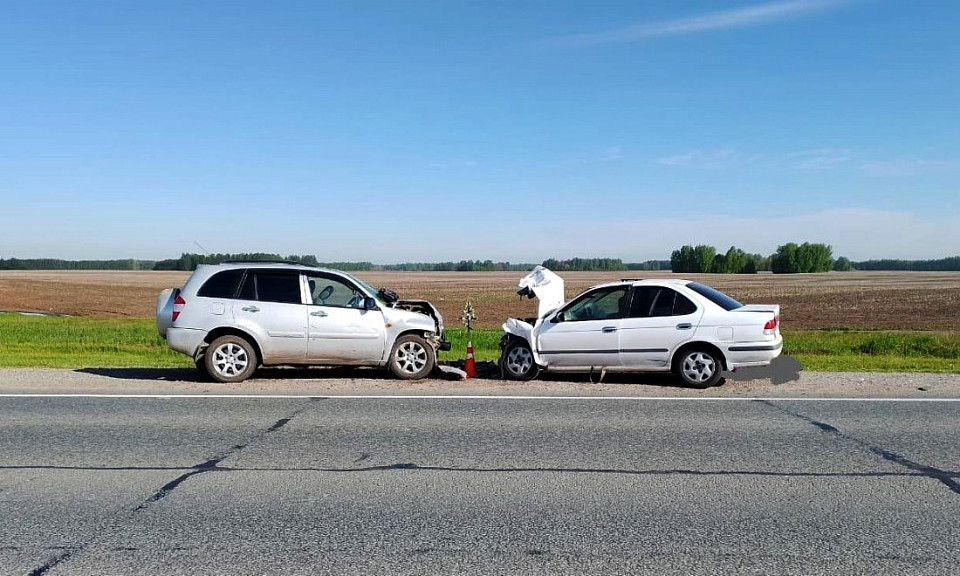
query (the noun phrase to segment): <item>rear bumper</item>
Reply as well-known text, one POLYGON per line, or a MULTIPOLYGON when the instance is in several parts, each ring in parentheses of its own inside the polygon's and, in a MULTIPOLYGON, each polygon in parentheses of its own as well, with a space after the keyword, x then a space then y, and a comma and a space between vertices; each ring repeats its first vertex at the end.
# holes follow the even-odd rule
POLYGON ((726 347, 725 354, 727 362, 727 368, 731 370, 739 368, 754 366, 763 366, 767 365, 780 355, 782 351, 782 338, 774 342, 740 343, 731 344, 726 347))
POLYGON ((208 332, 205 330, 186 328, 169 327, 166 332, 166 339, 171 349, 194 358, 203 343, 208 332))

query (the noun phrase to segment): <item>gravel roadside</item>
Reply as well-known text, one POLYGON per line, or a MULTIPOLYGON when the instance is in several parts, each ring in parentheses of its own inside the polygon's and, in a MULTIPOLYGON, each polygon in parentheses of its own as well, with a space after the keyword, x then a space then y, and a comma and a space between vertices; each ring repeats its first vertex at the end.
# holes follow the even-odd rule
POLYGON ((197 371, 184 369, 103 369, 75 370, 47 369, 0 369, 0 394, 155 394, 168 395, 191 394, 294 395, 329 396, 338 395, 460 395, 541 396, 712 397, 911 398, 960 398, 960 374, 896 373, 847 373, 801 372, 798 380, 776 385, 769 377, 746 380, 729 380, 721 386, 705 390, 695 390, 679 387, 671 378, 649 375, 609 376, 601 383, 592 383, 585 377, 519 382, 488 379, 453 381, 434 379, 406 382, 393 379, 384 372, 366 369, 349 370, 321 369, 265 369, 258 372, 256 378, 237 384, 222 384, 200 381, 197 371))

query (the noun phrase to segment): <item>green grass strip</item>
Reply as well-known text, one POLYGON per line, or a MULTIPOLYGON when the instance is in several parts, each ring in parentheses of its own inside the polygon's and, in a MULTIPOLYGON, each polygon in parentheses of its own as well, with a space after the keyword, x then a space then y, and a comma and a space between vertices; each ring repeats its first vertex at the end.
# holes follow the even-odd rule
POLYGON ((14 314, 0 314, 0 367, 88 368, 99 367, 189 367, 193 365, 190 358, 172 351, 158 335, 154 321, 147 319, 102 319, 82 317, 39 317, 14 314))
MULTIPOLYGON (((154 321, 149 319, 102 319, 83 317, 42 317, 0 313, 0 367, 96 368, 107 367, 191 367, 192 360, 170 350, 156 332, 154 321)), ((807 371, 881 371, 960 373, 960 333, 906 332, 839 330, 786 332, 784 336, 784 352, 800 361, 807 371)), ((500 330, 473 330, 470 336, 477 361, 497 361, 499 354, 500 330)), ((451 328, 446 335, 452 344, 452 351, 441 353, 440 360, 464 359, 468 337, 464 328, 451 328)))

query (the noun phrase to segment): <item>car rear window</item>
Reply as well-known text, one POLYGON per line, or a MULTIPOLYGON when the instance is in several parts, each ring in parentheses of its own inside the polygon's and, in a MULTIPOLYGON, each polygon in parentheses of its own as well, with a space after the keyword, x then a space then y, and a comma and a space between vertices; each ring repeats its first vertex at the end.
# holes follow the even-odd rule
POLYGON ((743 307, 743 304, 730 297, 725 294, 707 286, 693 282, 689 282, 686 286, 719 306, 725 310, 729 311, 743 307))
POLYGON ((635 288, 629 317, 638 318, 673 316, 680 316, 694 313, 698 308, 686 297, 669 288, 659 287, 640 286, 635 288))
POLYGON ((301 304, 301 295, 299 275, 293 274, 281 274, 261 273, 257 272, 257 295, 259 301, 267 302, 290 303, 301 304))
POLYGON ((243 275, 243 269, 234 269, 220 272, 214 275, 205 282, 198 292, 198 296, 216 298, 234 298, 238 290, 239 283, 243 275))
POLYGON ((271 272, 248 272, 241 288, 239 299, 245 300, 254 300, 266 302, 301 304, 301 298, 299 274, 293 273, 271 272))

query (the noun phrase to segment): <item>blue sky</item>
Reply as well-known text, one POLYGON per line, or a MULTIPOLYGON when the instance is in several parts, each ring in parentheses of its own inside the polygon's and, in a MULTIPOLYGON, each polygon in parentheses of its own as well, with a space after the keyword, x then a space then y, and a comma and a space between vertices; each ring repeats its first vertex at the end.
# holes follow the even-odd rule
POLYGON ((322 260, 427 261, 479 258, 535 262, 549 257, 610 256, 632 261, 666 257, 682 243, 707 243, 767 254, 786 241, 824 241, 852 259, 940 257, 960 253, 960 3, 950 1, 832 0, 606 2, 534 1, 436 2, 21 2, 5 6, 0 31, 0 257, 162 258, 197 249, 195 242, 214 252, 312 253, 322 260))

